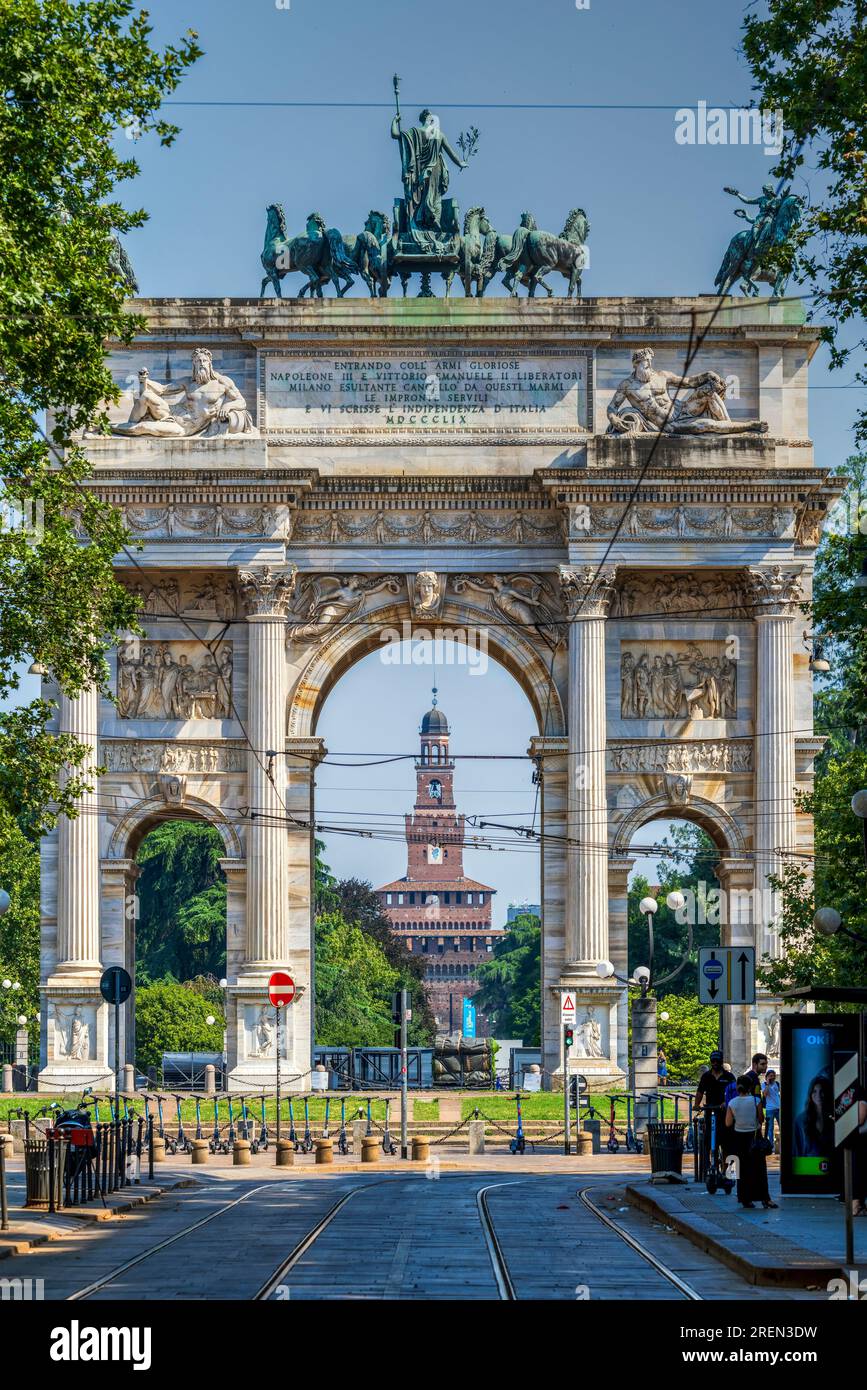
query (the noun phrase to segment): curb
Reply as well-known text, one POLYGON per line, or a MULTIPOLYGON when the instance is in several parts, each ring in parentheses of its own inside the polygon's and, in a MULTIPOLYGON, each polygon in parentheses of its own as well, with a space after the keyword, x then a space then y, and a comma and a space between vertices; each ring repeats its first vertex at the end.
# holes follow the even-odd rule
POLYGON ((811 1284, 825 1284, 832 1278, 847 1278, 847 1272, 843 1265, 796 1245, 783 1237, 776 1237, 791 1251, 791 1255, 773 1256, 753 1242, 751 1232, 726 1239, 713 1222, 686 1209, 675 1194, 663 1194, 630 1184, 625 1187, 626 1200, 638 1209, 671 1227, 695 1246, 732 1270, 750 1284, 774 1287, 804 1288, 811 1284))

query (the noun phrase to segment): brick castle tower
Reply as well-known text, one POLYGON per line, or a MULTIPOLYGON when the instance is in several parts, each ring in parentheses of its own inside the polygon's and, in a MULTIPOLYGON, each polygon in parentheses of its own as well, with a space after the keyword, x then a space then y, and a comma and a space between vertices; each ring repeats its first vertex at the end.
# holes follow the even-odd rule
MULTIPOLYGON (((406 815, 407 869, 405 877, 376 889, 383 912, 409 949, 425 957, 425 985, 439 1031, 456 1033, 462 1030, 462 1001, 477 993, 476 966, 488 959, 502 931, 492 927, 492 900, 495 890, 463 875, 464 816, 456 811, 453 783, 455 766, 449 751, 449 722, 437 705, 437 690, 434 686, 432 708, 424 715, 420 729, 421 751, 416 762, 417 794, 412 812, 406 815)), ((488 1018, 477 1012, 476 1036, 489 1036, 488 1018)))

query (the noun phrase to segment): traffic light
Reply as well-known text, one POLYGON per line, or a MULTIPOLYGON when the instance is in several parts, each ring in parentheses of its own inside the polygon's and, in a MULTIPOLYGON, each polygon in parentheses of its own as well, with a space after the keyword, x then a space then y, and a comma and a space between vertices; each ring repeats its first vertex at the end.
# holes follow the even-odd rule
POLYGON ((564 1043, 567 1050, 572 1047, 574 1039, 574 1028, 570 1025, 564 1025, 564 1043))

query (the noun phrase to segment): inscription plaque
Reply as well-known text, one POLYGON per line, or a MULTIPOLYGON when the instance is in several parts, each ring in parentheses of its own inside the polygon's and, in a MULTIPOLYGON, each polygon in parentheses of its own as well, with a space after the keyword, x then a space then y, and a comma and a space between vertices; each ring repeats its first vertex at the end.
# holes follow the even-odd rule
POLYGON ((431 436, 445 439, 512 436, 570 439, 590 431, 590 353, 571 349, 514 352, 504 349, 464 350, 454 347, 435 349, 406 347, 363 354, 351 349, 281 351, 260 354, 260 427, 270 432, 332 442, 357 441, 360 437, 431 436))

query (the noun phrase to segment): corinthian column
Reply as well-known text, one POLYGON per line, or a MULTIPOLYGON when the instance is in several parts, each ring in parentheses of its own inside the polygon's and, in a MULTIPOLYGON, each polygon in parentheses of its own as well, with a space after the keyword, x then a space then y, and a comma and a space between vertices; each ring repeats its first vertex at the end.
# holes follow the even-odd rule
POLYGON ((100 970, 98 797, 93 769, 97 762, 98 690, 93 686, 72 699, 61 693, 59 703, 59 728, 61 734, 69 735, 89 750, 76 774, 87 777, 93 789, 83 793, 77 802, 78 814, 73 818, 61 817, 58 823, 57 942, 56 974, 66 977, 98 977, 100 970))
POLYGON ((295 569, 276 571, 266 568, 237 572, 248 624, 248 735, 252 746, 248 754, 248 795, 250 823, 247 835, 246 965, 285 965, 288 948, 288 830, 285 807, 277 788, 286 782, 285 749, 286 689, 285 620, 295 581, 295 569), (282 755, 269 760, 268 750, 282 755))
POLYGON ((757 633, 755 752, 755 893, 765 940, 757 933, 756 948, 778 958, 780 951, 776 922, 780 908, 779 893, 769 887, 768 876, 781 877, 787 854, 795 845, 794 789, 795 785, 792 619, 796 616, 802 595, 799 569, 784 570, 779 565, 766 569, 750 569, 749 574, 757 633))
POLYGON ((569 624, 568 738, 565 973, 596 978, 595 966, 608 957, 608 894, 607 815, 605 768, 606 721, 605 704, 605 622, 612 597, 616 566, 606 566, 600 571, 590 566, 577 570, 560 567, 561 590, 569 624))

